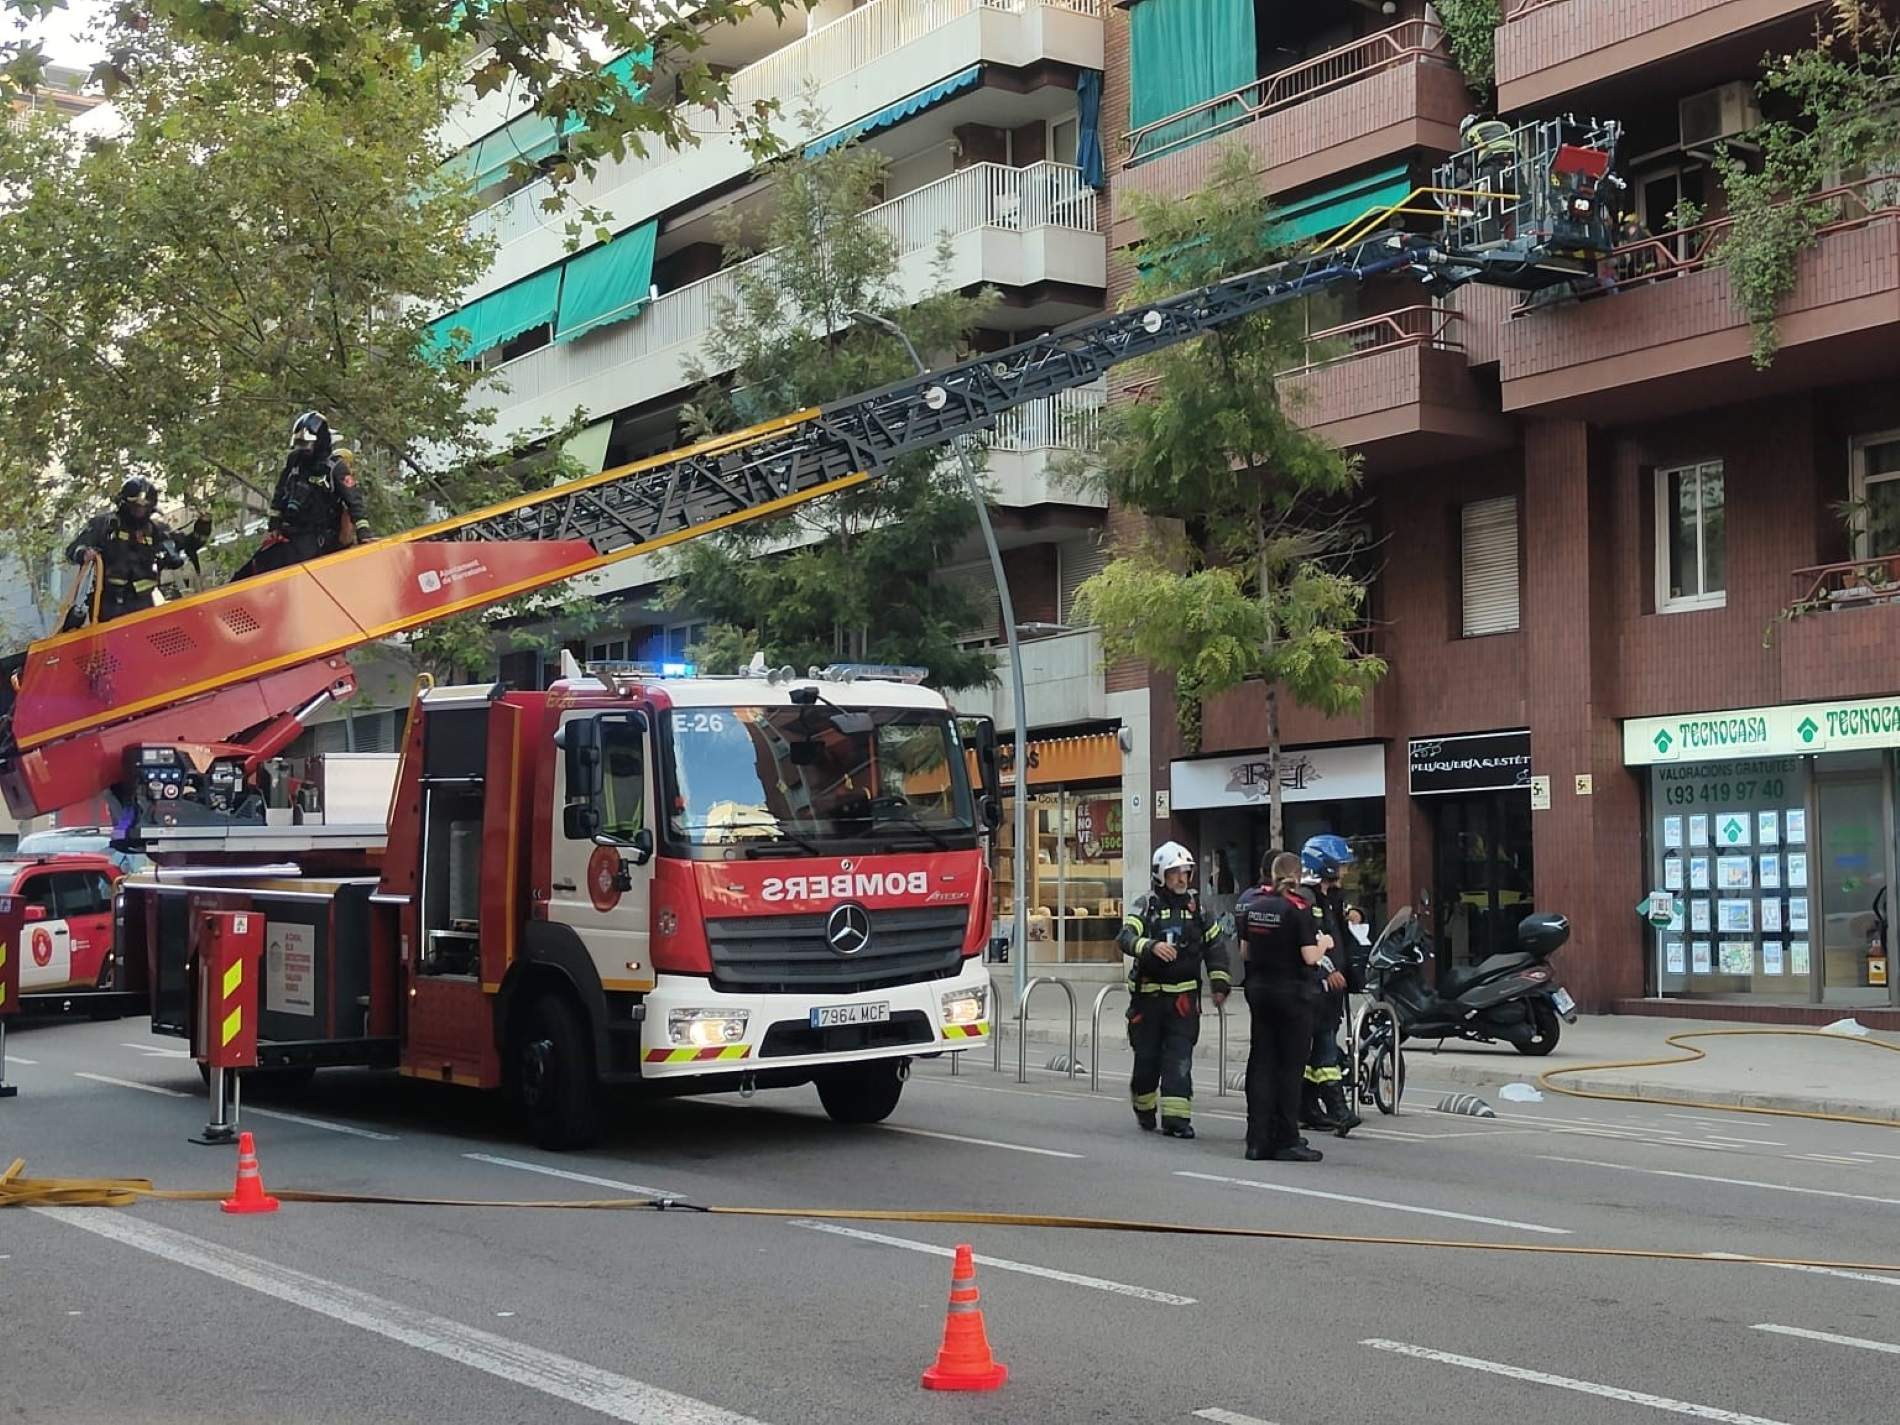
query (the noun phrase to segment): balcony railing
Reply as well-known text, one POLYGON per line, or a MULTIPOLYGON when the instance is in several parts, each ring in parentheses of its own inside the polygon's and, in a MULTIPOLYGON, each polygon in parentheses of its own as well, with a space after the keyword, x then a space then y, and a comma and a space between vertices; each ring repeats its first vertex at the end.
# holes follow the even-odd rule
POLYGON ((1900 602, 1900 552, 1826 565, 1812 566, 1792 571, 1796 597, 1789 611, 1792 615, 1900 602))
MULTIPOLYGON (((1038 6, 1099 17, 1104 0, 874 0, 849 14, 811 32, 730 75, 728 106, 693 106, 683 116, 687 129, 701 141, 732 133, 740 116, 749 116, 758 103, 776 101, 787 115, 808 84, 830 85, 971 14, 984 10, 1020 14, 1038 6)), ((656 145, 643 154, 630 153, 622 160, 600 164, 595 174, 576 179, 569 193, 575 203, 605 206, 618 191, 691 153, 656 145)), ((538 230, 549 222, 540 204, 553 190, 541 179, 473 216, 470 231, 503 244, 538 230)), ((843 124, 863 115, 830 115, 843 124)))
POLYGON ((1121 139, 1127 163, 1139 163, 1317 97, 1372 75, 1399 66, 1433 60, 1451 64, 1439 25, 1425 20, 1410 20, 1262 78, 1240 88, 1131 131, 1121 139))
MULTIPOLYGON (((1617 289, 1649 284, 1704 269, 1717 259, 1722 245, 1732 228, 1732 219, 1724 218, 1666 231, 1615 248, 1606 262, 1617 289)), ((1818 236, 1857 228, 1884 216, 1900 213, 1900 177, 1887 176, 1872 178, 1818 192, 1796 201, 1825 210, 1818 236)))
POLYGON ((991 450, 1017 452, 1048 450, 1096 451, 1099 443, 1101 417, 1106 403, 1106 384, 1100 382, 1055 394, 1006 411, 999 417, 997 427, 978 438, 991 450))
MULTIPOLYGON (((899 256, 932 250, 942 238, 987 227, 1018 231, 1040 226, 1098 232, 1095 196, 1075 166, 1045 162, 1018 168, 986 163, 972 166, 871 209, 866 216, 892 234, 899 256)), ((659 297, 640 315, 587 342, 541 348, 496 367, 511 388, 504 403, 514 407, 705 336, 723 302, 737 296, 739 275, 773 261, 768 252, 659 297)))
POLYGON ((1313 333, 1306 338, 1306 361, 1281 375, 1300 375, 1376 352, 1405 347, 1428 347, 1435 350, 1462 351, 1462 311, 1421 304, 1371 316, 1313 333))
POLYGON ((1531 12, 1556 3, 1564 3, 1564 0, 1509 0, 1503 17, 1506 24, 1531 12))

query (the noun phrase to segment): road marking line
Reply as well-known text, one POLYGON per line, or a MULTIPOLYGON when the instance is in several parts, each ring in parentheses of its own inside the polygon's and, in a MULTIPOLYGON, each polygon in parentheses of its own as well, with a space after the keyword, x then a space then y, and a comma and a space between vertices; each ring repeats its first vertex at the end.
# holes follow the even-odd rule
POLYGON ((33 1208, 40 1214, 258 1293, 632 1425, 759 1425, 749 1417, 560 1355, 135 1218, 86 1208, 33 1208))
POLYGON ((1710 1133, 1705 1135, 1704 1140, 1696 1140, 1712 1143, 1758 1146, 1787 1147, 1785 1143, 1777 1141, 1735 1137, 1710 1133))
POLYGON ((463 1153, 463 1157, 470 1160, 541 1174, 546 1176, 655 1197, 687 1197, 687 1194, 674 1193, 663 1189, 543 1165, 517 1159, 480 1153, 463 1153))
POLYGON ((1770 1333, 1869 1350, 1886 1354, 1900 1355, 1900 1344, 1885 1342, 1807 1329, 1764 1323, 1753 1326, 1755 1330, 1770 1333))
POLYGON ((163 1096, 180 1097, 192 1097, 187 1093, 154 1085, 83 1071, 75 1071, 74 1076, 104 1084, 142 1091, 163 1096))
POLYGON ((1066 1159, 1078 1160, 1085 1156, 1080 1154, 1016 1144, 886 1123, 880 1126, 886 1131, 959 1143, 1007 1150, 1036 1155, 1066 1159))
POLYGON ((1900 1155, 1875 1153, 1859 1150, 1851 1150, 1854 1156, 1862 1158, 1870 1158, 1895 1161, 1900 1161, 1900 1155))
POLYGON ((1410 1357, 1458 1366, 1535 1384, 1545 1385, 1683 1415, 1740 1425, 1783 1425, 1766 1418, 1635 1391, 1389 1340, 1367 1339, 1361 1345, 1410 1357))
POLYGON ((7 1055, 7 1064, 20 1064, 33 1066, 37 1066, 39 1061, 12 1054, 7 1055))
POLYGON ((1282 1184, 1177 1169, 1176 1176, 1339 1202, 1494 1226, 1513 1228, 1552 1235, 1571 1235, 1570 1230, 1525 1222, 1375 1199, 1282 1184))
MULTIPOLYGON (((1197 1304, 1195 1299, 1119 1282, 978 1254, 973 1259, 979 1264, 998 1270, 1018 1273, 1166 1305, 1183 1306, 1197 1304)), ((955 1258, 954 1249, 926 1242, 857 1229, 826 1221, 796 1218, 786 1220, 792 1225, 811 1230, 945 1258, 955 1258)))
POLYGON ((245 1113, 376 1141, 398 1141, 397 1135, 374 1131, 353 1126, 260 1107, 248 1106, 241 1110, 245 1113))
POLYGON ((1852 1157, 1818 1153, 1796 1153, 1783 1155, 1789 1159, 1820 1162, 1856 1166, 1865 1166, 1865 1164, 1852 1157))
POLYGON ((1795 1194, 1864 1202, 1880 1205, 1900 1206, 1900 1199, 1883 1197, 1708 1175, 1540 1154, 1540 1160, 1627 1172, 1779 1191, 1795 1194))
POLYGON ((152 1057, 187 1059, 191 1057, 189 1051, 157 1045, 122 1042, 118 1045, 152 1057))
MULTIPOLYGON (((1784 1270, 1828 1276, 1843 1279, 1900 1287, 1900 1277, 1890 1276, 1802 1264, 1764 1262, 1758 1264, 1784 1270)), ((1713 1258, 1735 1260, 1746 1260, 1737 1254, 1721 1252, 1714 1252, 1705 1254, 1713 1258)))
POLYGON ((1209 1407, 1192 1412, 1195 1418, 1216 1422, 1216 1425, 1273 1425, 1273 1423, 1250 1416, 1216 1407, 1209 1407))

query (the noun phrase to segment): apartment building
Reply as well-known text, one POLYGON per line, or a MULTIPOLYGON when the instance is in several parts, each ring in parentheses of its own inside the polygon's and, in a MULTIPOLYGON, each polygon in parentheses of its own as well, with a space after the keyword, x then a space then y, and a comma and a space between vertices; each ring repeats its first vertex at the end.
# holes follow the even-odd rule
MULTIPOLYGON (((1099 130, 1106 0, 826 0, 709 31, 701 56, 727 76, 736 108, 777 98, 790 139, 814 149, 848 141, 876 147, 890 162, 883 201, 870 214, 896 238, 903 289, 923 296, 940 240, 948 239, 954 285, 995 287, 1003 298, 978 344, 1002 345, 1103 309, 1109 243, 1101 173, 1083 168, 1099 130), (815 138, 791 133, 792 112, 813 92, 826 126, 815 138)), ((473 221, 498 244, 495 262, 456 314, 493 378, 478 400, 497 409, 503 439, 583 410, 591 424, 568 448, 589 469, 604 469, 677 446, 690 368, 703 361, 717 300, 735 287, 717 237, 722 216, 739 213, 745 231, 764 230, 770 196, 725 113, 698 109, 686 118, 699 143, 609 164, 574 186, 573 199, 605 211, 615 242, 568 251, 564 216, 544 212, 545 179, 518 186, 511 161, 555 156, 563 136, 507 93, 473 102, 460 122, 458 163, 492 199, 473 221)), ((1099 635, 1068 623, 1075 587, 1105 561, 1103 503, 1056 478, 1057 460, 1087 440, 1104 391, 1078 390, 1013 412, 987 440, 992 506, 1024 649, 1028 760, 1036 844, 1030 862, 1031 959, 1120 972, 1114 941, 1127 896, 1146 888, 1149 700, 1145 687, 1112 688, 1104 675, 1099 635)), ((661 559, 635 559, 588 586, 610 609, 608 623, 570 645, 583 657, 680 661, 702 627, 689 610, 660 610, 661 559)), ((959 696, 964 711, 991 714, 1015 738, 1002 626, 986 560, 974 539, 949 568, 919 575, 968 581, 989 602, 968 643, 998 649, 999 688, 959 696)), ((526 685, 549 678, 553 661, 526 651, 501 656, 502 677, 526 685)), ((1012 918, 1016 887, 1002 886, 998 920, 1012 918)))
MULTIPOLYGON (((1572 918, 1561 978, 1587 1008, 1722 1015, 1900 1022, 1888 956, 1896 849, 1895 747, 1900 745, 1900 556, 1891 534, 1851 532, 1842 503, 1890 509, 1900 480, 1900 182, 1880 177, 1843 181, 1782 313, 1780 355, 1766 372, 1750 365, 1750 334, 1717 261, 1725 219, 1709 166, 1714 144, 1753 125, 1762 56, 1807 44, 1820 5, 1757 0, 1507 0, 1494 38, 1499 112, 1513 120, 1570 112, 1620 119, 1627 134, 1617 162, 1652 239, 1633 248, 1616 289, 1534 307, 1477 287, 1435 304, 1401 281, 1367 288, 1326 337, 1323 359, 1287 374, 1299 420, 1362 455, 1385 562, 1372 591, 1373 642, 1392 669, 1354 718, 1328 720, 1294 707, 1283 712, 1288 840, 1334 829, 1361 846, 1367 900, 1382 910, 1429 900, 1444 964, 1466 963, 1505 947, 1531 907, 1572 918), (1686 231, 1673 218, 1685 197, 1707 211, 1686 231), (1653 925, 1638 907, 1653 890, 1669 893, 1653 925)), ((1366 0, 1125 0, 1110 13, 1103 113, 1111 188, 1111 303, 1130 280, 1129 192, 1188 192, 1224 142, 1243 144, 1282 219, 1331 223, 1420 178, 1456 144, 1456 123, 1473 103, 1427 5, 1366 0)), ((1195 754, 1180 744, 1170 689, 1153 689, 1153 835, 1176 834, 1242 875, 1264 847, 1267 786, 1259 689, 1211 702, 1195 754)))

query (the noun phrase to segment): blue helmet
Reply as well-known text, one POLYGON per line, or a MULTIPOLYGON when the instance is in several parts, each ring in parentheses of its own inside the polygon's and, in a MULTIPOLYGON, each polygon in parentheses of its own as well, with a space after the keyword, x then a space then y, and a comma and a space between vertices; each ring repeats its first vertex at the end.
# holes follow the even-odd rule
POLYGON ((1332 834, 1322 834, 1309 838, 1301 849, 1300 856, 1303 870, 1324 880, 1337 879, 1343 867, 1355 861, 1354 851, 1343 837, 1332 834))

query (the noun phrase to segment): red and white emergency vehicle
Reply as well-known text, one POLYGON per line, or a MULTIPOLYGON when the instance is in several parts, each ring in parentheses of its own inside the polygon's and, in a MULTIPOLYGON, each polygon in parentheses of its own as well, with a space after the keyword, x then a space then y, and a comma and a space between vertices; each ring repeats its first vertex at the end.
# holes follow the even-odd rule
POLYGON ((111 857, 86 853, 65 853, 49 855, 0 856, 0 919, 17 916, 19 991, 25 995, 43 995, 76 990, 109 989, 113 982, 113 888, 122 873, 111 857))
POLYGON ((961 724, 944 699, 905 670, 839 667, 810 676, 668 677, 614 666, 576 669, 544 693, 478 686, 428 688, 415 698, 384 837, 357 841, 337 824, 222 829, 174 844, 193 864, 189 877, 128 880, 121 909, 127 951, 147 958, 155 1028, 190 1037, 196 1027, 190 963, 202 910, 244 910, 266 919, 257 1024, 260 1068, 385 1065, 415 1077, 508 1091, 542 1145, 578 1146, 598 1131, 603 1086, 639 1084, 684 1093, 813 1083, 836 1120, 877 1122, 896 1107, 911 1056, 972 1048, 990 1029, 990 887, 981 840, 996 816, 995 740, 987 723, 961 724))

